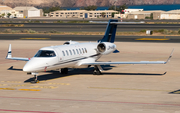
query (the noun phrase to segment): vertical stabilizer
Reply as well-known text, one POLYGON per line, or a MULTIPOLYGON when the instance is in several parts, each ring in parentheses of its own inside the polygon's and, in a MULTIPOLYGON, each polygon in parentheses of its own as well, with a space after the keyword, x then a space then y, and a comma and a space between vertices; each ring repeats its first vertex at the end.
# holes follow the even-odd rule
POLYGON ((11 43, 9 46, 8 53, 6 57, 7 58, 12 58, 11 49, 11 43))
POLYGON ((114 43, 115 39, 116 32, 117 26, 117 24, 111 24, 111 22, 118 22, 118 20, 112 19, 110 19, 108 23, 104 37, 100 40, 97 42, 109 42, 114 43))

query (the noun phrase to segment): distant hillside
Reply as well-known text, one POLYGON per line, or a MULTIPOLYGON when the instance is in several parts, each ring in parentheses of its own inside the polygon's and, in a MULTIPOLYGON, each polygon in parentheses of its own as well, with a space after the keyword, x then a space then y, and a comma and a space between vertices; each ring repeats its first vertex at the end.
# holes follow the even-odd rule
MULTIPOLYGON (((43 7, 62 6, 60 7, 80 7, 92 5, 101 6, 109 6, 114 5, 114 1, 116 0, 27 0, 27 4, 28 6, 43 7)), ((128 5, 147 5, 164 4, 180 4, 180 0, 117 0, 116 6, 117 5, 122 5, 126 3, 128 5)), ((0 2, 0 4, 7 5, 11 7, 20 6, 25 6, 26 4, 26 0, 4 0, 4 2, 3 3, 2 0, 0 2)))

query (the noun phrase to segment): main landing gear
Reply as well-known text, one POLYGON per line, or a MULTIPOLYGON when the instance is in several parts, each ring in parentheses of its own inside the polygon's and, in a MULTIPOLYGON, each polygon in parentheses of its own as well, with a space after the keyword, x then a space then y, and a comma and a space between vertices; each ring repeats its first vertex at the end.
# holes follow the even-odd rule
POLYGON ((62 68, 61 70, 61 74, 68 74, 68 68, 62 68))
POLYGON ((94 70, 93 75, 102 75, 101 71, 100 70, 96 64, 94 67, 94 70))

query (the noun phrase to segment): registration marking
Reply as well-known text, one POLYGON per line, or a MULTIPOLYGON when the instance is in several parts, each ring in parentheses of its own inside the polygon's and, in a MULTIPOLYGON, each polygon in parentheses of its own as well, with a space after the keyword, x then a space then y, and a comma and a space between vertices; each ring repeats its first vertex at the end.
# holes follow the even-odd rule
POLYGON ((137 40, 159 40, 157 41, 169 40, 168 38, 140 38, 138 39, 134 39, 137 40))

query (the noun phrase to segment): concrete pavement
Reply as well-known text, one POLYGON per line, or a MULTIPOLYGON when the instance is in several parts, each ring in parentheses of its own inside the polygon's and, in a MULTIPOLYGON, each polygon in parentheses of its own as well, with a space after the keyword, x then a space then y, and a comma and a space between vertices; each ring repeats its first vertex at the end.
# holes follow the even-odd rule
POLYGON ((0 43, 0 95, 0 113, 25 113, 29 112, 34 113, 103 113, 121 113, 119 112, 128 113, 179 113, 180 111, 180 96, 179 98, 180 90, 179 82, 180 78, 179 74, 180 60, 180 47, 178 43, 154 43, 122 42, 116 42, 117 48, 121 53, 111 54, 103 57, 98 61, 138 61, 142 60, 144 61, 149 60, 153 61, 160 60, 167 60, 170 53, 173 48, 175 49, 172 59, 168 64, 164 65, 115 65, 103 68, 107 69, 102 76, 96 76, 92 75, 92 68, 88 69, 81 69, 71 70, 68 76, 62 75, 55 71, 44 73, 40 73, 39 76, 40 83, 34 84, 29 83, 29 81, 32 76, 25 73, 21 70, 26 62, 5 60, 5 58, 10 42, 12 45, 12 55, 19 57, 33 57, 40 47, 63 44, 65 42, 59 41, 33 41, 11 40, 1 40, 0 43), (13 68, 9 67, 13 66, 13 68))

